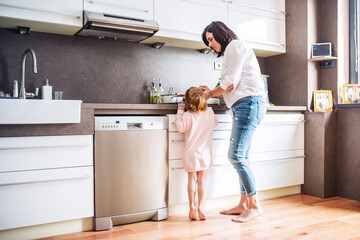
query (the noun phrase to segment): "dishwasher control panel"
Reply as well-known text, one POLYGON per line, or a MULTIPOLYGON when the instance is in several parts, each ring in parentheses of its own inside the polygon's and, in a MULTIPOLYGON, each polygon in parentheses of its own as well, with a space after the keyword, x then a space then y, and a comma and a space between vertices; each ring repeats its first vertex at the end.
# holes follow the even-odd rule
POLYGON ((95 117, 95 131, 109 131, 124 130, 136 130, 167 129, 167 117, 157 116, 103 116, 95 117))

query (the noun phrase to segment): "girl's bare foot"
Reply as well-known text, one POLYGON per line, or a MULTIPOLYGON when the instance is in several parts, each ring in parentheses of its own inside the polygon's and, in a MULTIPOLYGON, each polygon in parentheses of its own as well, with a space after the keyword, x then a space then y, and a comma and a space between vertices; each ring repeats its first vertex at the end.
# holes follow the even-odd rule
POLYGON ((197 220, 196 214, 196 210, 195 207, 190 207, 189 214, 189 219, 192 220, 197 220))
POLYGON ((243 213, 246 209, 246 207, 237 205, 237 206, 234 207, 229 209, 223 210, 220 211, 220 214, 231 215, 239 215, 243 213))
POLYGON ((242 223, 248 222, 252 220, 261 215, 262 215, 262 210, 261 208, 259 209, 249 209, 245 210, 242 214, 232 219, 232 221, 242 223))
POLYGON ((203 211, 203 207, 199 206, 198 208, 198 212, 200 220, 206 220, 207 218, 207 217, 204 210, 203 211))

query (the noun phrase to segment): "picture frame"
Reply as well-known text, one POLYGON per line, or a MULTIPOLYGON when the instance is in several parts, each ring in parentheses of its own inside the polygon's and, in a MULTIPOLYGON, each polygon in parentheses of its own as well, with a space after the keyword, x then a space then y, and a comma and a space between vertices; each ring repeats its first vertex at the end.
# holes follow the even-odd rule
POLYGON ((332 91, 330 90, 315 90, 313 96, 314 94, 314 111, 317 112, 324 112, 333 111, 333 102, 332 91))
POLYGON ((344 84, 343 87, 343 103, 347 104, 348 103, 353 103, 353 100, 354 94, 358 94, 359 90, 358 88, 358 84, 344 84))

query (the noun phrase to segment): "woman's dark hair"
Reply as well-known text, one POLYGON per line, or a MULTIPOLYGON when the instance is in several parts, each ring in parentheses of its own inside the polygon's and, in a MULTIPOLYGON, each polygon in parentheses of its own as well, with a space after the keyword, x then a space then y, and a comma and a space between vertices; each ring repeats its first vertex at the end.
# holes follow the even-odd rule
POLYGON ((208 32, 212 33, 215 39, 221 46, 221 52, 218 53, 218 57, 222 56, 227 46, 232 40, 237 39, 238 39, 237 35, 222 22, 220 21, 214 21, 208 25, 204 30, 202 34, 202 39, 206 46, 209 46, 209 42, 206 38, 206 32, 208 32))

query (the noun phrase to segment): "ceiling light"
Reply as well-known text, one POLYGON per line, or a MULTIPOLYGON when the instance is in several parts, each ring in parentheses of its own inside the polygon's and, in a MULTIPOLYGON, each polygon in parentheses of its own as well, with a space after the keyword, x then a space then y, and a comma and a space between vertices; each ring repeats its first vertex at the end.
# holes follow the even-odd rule
POLYGON ((209 48, 205 48, 200 51, 200 52, 204 54, 207 54, 211 52, 213 50, 209 48))
POLYGON ((160 49, 166 44, 162 42, 157 42, 153 44, 152 47, 152 48, 159 49, 160 49))

